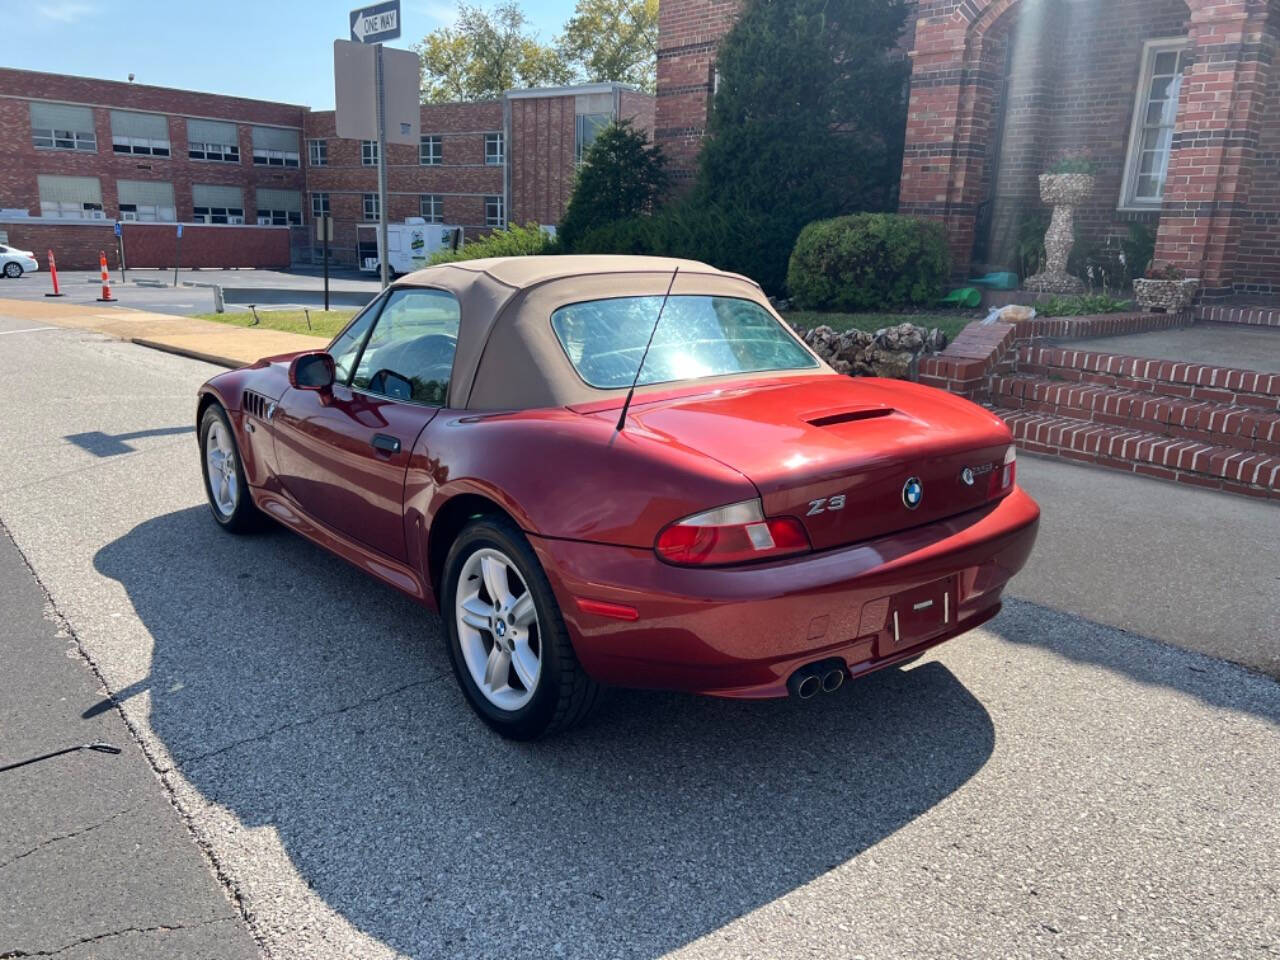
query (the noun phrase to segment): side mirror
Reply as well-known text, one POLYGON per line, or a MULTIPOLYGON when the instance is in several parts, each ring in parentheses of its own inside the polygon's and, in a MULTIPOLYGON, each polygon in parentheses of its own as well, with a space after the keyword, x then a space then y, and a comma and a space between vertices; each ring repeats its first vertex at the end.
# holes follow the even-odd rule
POLYGON ((331 355, 323 351, 300 354, 292 360, 289 367, 288 376, 290 386, 296 389, 328 392, 335 382, 336 372, 335 364, 331 355))

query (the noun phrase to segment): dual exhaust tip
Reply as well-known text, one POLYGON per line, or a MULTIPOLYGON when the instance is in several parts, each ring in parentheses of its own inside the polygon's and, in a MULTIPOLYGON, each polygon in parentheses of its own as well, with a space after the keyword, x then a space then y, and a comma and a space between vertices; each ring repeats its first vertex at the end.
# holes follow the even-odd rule
POLYGON ((792 696, 802 700, 808 700, 821 693, 833 693, 841 687, 845 679, 847 671, 844 662, 837 657, 804 666, 796 670, 788 680, 788 689, 792 696))

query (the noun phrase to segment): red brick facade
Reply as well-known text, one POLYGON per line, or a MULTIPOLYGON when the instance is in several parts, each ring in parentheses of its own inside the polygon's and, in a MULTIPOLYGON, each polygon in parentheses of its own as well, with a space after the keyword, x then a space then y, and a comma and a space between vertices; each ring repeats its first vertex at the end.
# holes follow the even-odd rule
MULTIPOLYGON (((171 268, 180 260, 181 267, 227 267, 288 268, 291 262, 290 229, 282 226, 247 226, 184 224, 180 249, 177 240, 175 223, 122 223, 126 267, 134 268, 171 268)), ((53 250, 60 270, 98 269, 100 253, 105 253, 111 270, 119 269, 119 253, 112 221, 55 221, 32 218, 28 221, 16 220, 0 223, 0 231, 7 234, 9 243, 18 248, 33 251, 43 270, 47 270, 47 251, 53 250)))
MULTIPOLYGON (((1019 217, 1041 209, 1037 178, 1063 150, 1089 148, 1097 164, 1097 188, 1076 219, 1089 245, 1126 237, 1132 220, 1148 224, 1157 231, 1157 256, 1202 279, 1203 296, 1210 300, 1237 293, 1280 294, 1280 75, 1272 66, 1280 25, 1280 5, 1266 0, 913 0, 906 41, 913 65, 899 210, 945 222, 959 275, 976 267, 1011 268, 1019 217), (1146 41, 1185 38, 1183 79, 1162 201, 1147 208, 1124 200, 1124 176, 1146 41)), ((656 137, 670 155, 677 179, 690 179, 710 108, 716 44, 732 25, 743 0, 666 0, 660 10, 656 137)))
POLYGON ((996 262, 1007 248, 1015 211, 1037 205, 1036 177, 1064 147, 1091 147, 1099 171, 1093 199, 1080 211, 1082 232, 1093 240, 1128 230, 1125 221, 1139 218, 1157 227, 1156 259, 1171 262, 1202 280, 1202 295, 1210 300, 1240 292, 1275 292, 1280 279, 1280 175, 1264 148, 1280 138, 1280 115, 1275 108, 1278 78, 1272 71, 1276 27, 1263 0, 1115 0, 1104 5, 1056 0, 1035 5, 1014 0, 920 0, 901 192, 901 210, 945 221, 960 270, 977 257, 996 262), (1186 37, 1187 57, 1162 202, 1148 213, 1127 208, 1122 184, 1145 40, 1186 37))
MULTIPOLYGON (((103 219, 109 223, 121 217, 117 184, 124 179, 172 184, 177 221, 192 220, 194 185, 231 186, 241 191, 245 224, 257 223, 257 189, 295 190, 301 207, 301 225, 293 227, 293 259, 311 259, 315 247, 311 225, 314 193, 326 193, 336 229, 331 254, 338 263, 356 262, 358 224, 372 222, 365 215, 364 195, 377 193, 377 166, 363 163, 360 141, 337 139, 332 111, 179 90, 0 68, 0 209, 25 211, 31 219, 41 216, 40 175, 95 177, 99 183, 103 219), (66 104, 91 109, 97 150, 54 149, 34 145, 31 102, 66 104), (164 115, 170 146, 169 156, 121 154, 112 151, 112 108, 164 115), (237 163, 189 158, 188 120, 214 120, 235 123, 240 155, 237 163), (281 128, 297 137, 298 166, 266 166, 253 163, 253 127, 281 128), (327 157, 321 166, 310 163, 308 141, 323 140, 327 157)), ((557 224, 570 194, 576 167, 575 115, 582 103, 594 104, 603 95, 611 113, 651 130, 654 122, 653 98, 620 85, 597 84, 551 90, 515 91, 500 100, 422 106, 421 134, 441 137, 440 163, 422 164, 418 146, 388 147, 388 218, 393 222, 424 214, 424 197, 439 197, 443 223, 463 226, 471 238, 492 228, 492 215, 501 213, 501 222, 557 224), (503 154, 486 156, 486 138, 502 136, 503 154)), ((45 251, 48 243, 19 236, 92 237, 95 227, 63 231, 70 220, 45 221, 54 232, 37 230, 39 223, 9 216, 0 219, 14 243, 45 251)), ((67 251, 56 251, 64 268, 97 266, 97 241, 69 239, 67 251)), ((248 241, 255 227, 240 230, 239 252, 256 250, 277 266, 281 230, 272 227, 270 239, 248 241)), ((217 260, 219 244, 212 245, 208 254, 217 260)), ((247 265, 232 258, 225 265, 247 265)))

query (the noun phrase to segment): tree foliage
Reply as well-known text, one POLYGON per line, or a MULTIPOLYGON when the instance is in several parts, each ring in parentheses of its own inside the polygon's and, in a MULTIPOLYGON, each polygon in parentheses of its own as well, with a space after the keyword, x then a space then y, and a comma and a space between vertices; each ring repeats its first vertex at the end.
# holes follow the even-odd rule
POLYGON ((508 0, 490 10, 464 2, 459 4, 456 23, 431 32, 415 47, 422 64, 421 97, 423 102, 469 101, 499 98, 506 89, 525 87, 562 85, 573 81, 574 69, 555 46, 540 43, 517 3, 508 0))
POLYGON ((665 192, 668 182, 664 158, 659 147, 650 143, 647 132, 635 129, 628 119, 607 127, 599 133, 584 158, 565 215, 560 224, 559 239, 568 249, 588 232, 608 224, 651 212, 656 201, 665 192))
POLYGON ((720 44, 717 60, 718 82, 691 203, 729 213, 741 225, 729 257, 717 265, 749 274, 771 290, 781 290, 793 244, 804 224, 844 213, 894 208, 905 130, 907 64, 895 51, 907 15, 903 0, 747 0, 741 17, 720 44))
POLYGON ((565 61, 575 66, 582 78, 594 82, 614 81, 631 84, 650 92, 654 91, 658 28, 658 0, 579 0, 573 15, 567 23, 557 46, 565 61))

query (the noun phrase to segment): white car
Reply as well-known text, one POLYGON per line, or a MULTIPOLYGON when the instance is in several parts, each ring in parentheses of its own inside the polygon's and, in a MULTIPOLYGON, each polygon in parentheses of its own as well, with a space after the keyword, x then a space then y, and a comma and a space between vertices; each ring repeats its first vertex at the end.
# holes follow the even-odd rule
POLYGON ((0 275, 10 279, 15 279, 19 277, 25 272, 34 272, 39 270, 38 262, 35 258, 33 252, 20 250, 0 243, 0 275))

